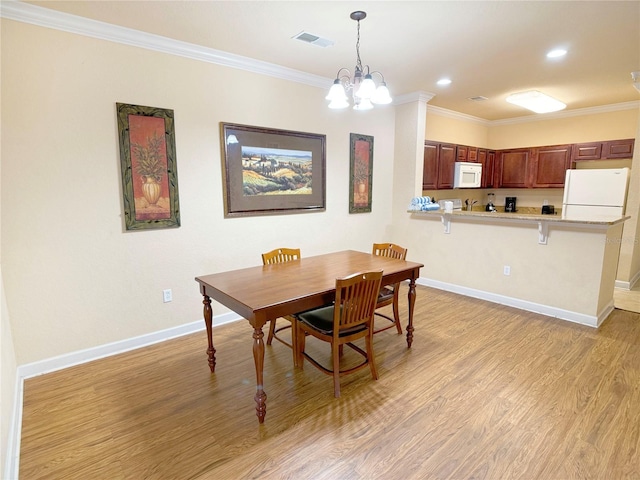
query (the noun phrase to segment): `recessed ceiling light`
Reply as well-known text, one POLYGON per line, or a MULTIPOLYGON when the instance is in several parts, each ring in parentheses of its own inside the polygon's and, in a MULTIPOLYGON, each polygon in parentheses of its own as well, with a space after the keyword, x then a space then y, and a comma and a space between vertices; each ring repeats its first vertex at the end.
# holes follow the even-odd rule
POLYGON ((537 113, 547 113, 561 110, 566 108, 566 104, 555 99, 538 91, 534 90, 509 95, 506 99, 507 102, 526 108, 537 113))
POLYGON ((563 49, 555 49, 550 51, 546 54, 547 58, 557 58, 562 57, 567 54, 567 50, 563 49))
POLYGON ((437 84, 441 86, 445 86, 450 84, 453 82, 448 78, 443 78, 439 80, 438 79, 437 84))

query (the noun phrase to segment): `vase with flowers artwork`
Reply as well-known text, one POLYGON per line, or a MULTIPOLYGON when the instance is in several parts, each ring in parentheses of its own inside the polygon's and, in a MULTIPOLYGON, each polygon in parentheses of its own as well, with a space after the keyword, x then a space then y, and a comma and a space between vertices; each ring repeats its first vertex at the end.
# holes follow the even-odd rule
POLYGON ((130 132, 131 160, 133 175, 133 187, 135 203, 136 218, 140 220, 153 220, 169 218, 171 213, 169 202, 169 187, 167 175, 167 167, 166 146, 164 132, 164 122, 162 118, 132 115, 129 119, 130 132))

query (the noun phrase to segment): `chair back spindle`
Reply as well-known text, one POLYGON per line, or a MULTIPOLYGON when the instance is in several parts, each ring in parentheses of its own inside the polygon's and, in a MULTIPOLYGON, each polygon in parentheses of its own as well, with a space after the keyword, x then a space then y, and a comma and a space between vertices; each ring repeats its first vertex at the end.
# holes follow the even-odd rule
POLYGON ((279 248, 263 254, 262 255, 263 265, 282 263, 300 259, 300 249, 283 248, 279 248))

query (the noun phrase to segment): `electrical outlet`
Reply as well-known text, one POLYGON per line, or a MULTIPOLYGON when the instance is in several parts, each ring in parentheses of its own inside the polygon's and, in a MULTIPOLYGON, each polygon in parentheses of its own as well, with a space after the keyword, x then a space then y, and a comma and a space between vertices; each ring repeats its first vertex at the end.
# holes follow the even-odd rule
POLYGON ((164 303, 171 302, 172 300, 172 290, 170 289, 167 289, 163 290, 163 301, 164 303))
POLYGON ((509 276, 510 274, 510 266, 505 265, 503 268, 503 273, 505 276, 509 276))

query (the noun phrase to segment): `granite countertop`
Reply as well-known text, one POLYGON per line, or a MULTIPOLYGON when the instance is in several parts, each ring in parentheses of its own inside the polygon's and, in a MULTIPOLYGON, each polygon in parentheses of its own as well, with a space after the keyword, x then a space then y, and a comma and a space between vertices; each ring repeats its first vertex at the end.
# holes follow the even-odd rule
POLYGON ((613 225, 624 221, 631 217, 625 216, 601 216, 579 217, 564 217, 561 212, 556 211, 556 214, 549 214, 541 215, 540 208, 530 207, 518 207, 517 212, 504 212, 503 208, 498 207, 500 210, 493 212, 486 212, 482 207, 471 211, 464 210, 455 210, 451 213, 445 213, 444 210, 422 211, 414 211, 408 210, 408 213, 419 215, 436 216, 448 215, 452 218, 474 218, 479 220, 490 219, 532 221, 538 222, 543 221, 561 223, 572 223, 602 225, 613 225))

